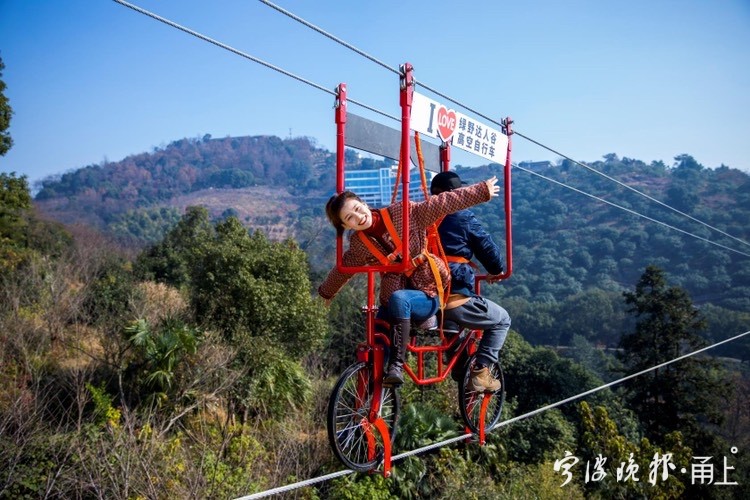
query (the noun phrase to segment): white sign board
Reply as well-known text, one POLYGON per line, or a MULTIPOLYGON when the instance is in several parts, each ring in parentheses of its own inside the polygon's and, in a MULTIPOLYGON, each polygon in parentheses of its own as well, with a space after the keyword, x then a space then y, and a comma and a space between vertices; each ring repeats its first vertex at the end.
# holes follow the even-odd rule
POLYGON ((419 133, 450 143, 455 147, 478 155, 496 163, 504 164, 507 156, 508 138, 505 134, 461 113, 447 107, 423 95, 413 92, 411 119, 411 128, 419 133))

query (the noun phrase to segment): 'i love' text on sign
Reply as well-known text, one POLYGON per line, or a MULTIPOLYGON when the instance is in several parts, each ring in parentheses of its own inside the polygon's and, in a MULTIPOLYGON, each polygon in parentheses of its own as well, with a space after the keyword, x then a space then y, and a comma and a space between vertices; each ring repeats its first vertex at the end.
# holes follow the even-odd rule
POLYGON ((451 143, 455 147, 476 154, 496 163, 504 163, 507 155, 508 138, 505 134, 461 113, 447 107, 423 95, 414 92, 413 96, 411 118, 411 128, 419 133, 451 143))

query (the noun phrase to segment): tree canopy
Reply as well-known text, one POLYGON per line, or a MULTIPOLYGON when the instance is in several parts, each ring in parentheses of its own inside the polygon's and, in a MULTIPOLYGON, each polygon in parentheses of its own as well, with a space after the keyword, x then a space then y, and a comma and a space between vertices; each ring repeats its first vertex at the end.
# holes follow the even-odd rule
POLYGON ((13 111, 8 99, 5 95, 6 85, 2 78, 2 74, 5 66, 0 56, 0 156, 4 156, 13 145, 12 137, 8 131, 10 124, 13 111))
MULTIPOLYGON (((660 438, 672 430, 681 429, 688 437, 696 438, 701 428, 699 422, 703 420, 716 424, 721 421, 720 407, 729 392, 726 374, 717 361, 707 358, 690 357, 675 364, 671 364, 640 376, 637 381, 628 385, 627 396, 630 405, 639 416, 649 435, 660 438)), ((635 373, 675 359, 687 352, 693 352, 707 343, 698 335, 705 327, 705 322, 683 289, 668 285, 664 272, 655 266, 649 266, 636 285, 634 292, 625 292, 624 297, 637 319, 634 332, 624 334, 620 344, 623 350, 621 358, 628 373, 635 373)))

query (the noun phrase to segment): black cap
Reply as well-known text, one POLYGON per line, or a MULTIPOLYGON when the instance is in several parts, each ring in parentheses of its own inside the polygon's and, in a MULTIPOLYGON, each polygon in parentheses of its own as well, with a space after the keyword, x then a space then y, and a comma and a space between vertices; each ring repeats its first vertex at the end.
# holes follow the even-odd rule
POLYGON ((431 194, 438 194, 445 191, 450 191, 454 189, 459 188, 467 183, 461 181, 460 177, 454 171, 439 172, 432 180, 431 185, 431 194))

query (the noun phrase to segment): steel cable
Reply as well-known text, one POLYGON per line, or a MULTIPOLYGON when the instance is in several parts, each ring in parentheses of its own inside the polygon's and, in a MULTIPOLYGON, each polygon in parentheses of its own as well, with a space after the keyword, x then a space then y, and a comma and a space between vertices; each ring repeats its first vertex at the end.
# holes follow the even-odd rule
POLYGON ((606 204, 625 211, 629 213, 666 227, 705 242, 750 258, 750 254, 728 247, 719 243, 691 233, 640 213, 592 194, 587 193, 581 190, 545 176, 531 170, 521 167, 513 163, 513 167, 543 179, 579 193, 606 204))
MULTIPOLYGON (((512 133, 563 158, 568 160, 629 190, 710 229, 750 247, 750 243, 743 240, 694 217, 608 175, 582 162, 573 159, 515 130, 512 133)), ((392 68, 373 56, 361 50, 287 10, 267 0, 259 0, 259 1, 298 22, 319 33, 392 72, 399 73, 397 69, 392 68)), ((496 125, 503 127, 502 123, 437 90, 420 81, 415 80, 416 83, 433 93, 466 110, 496 125)))

